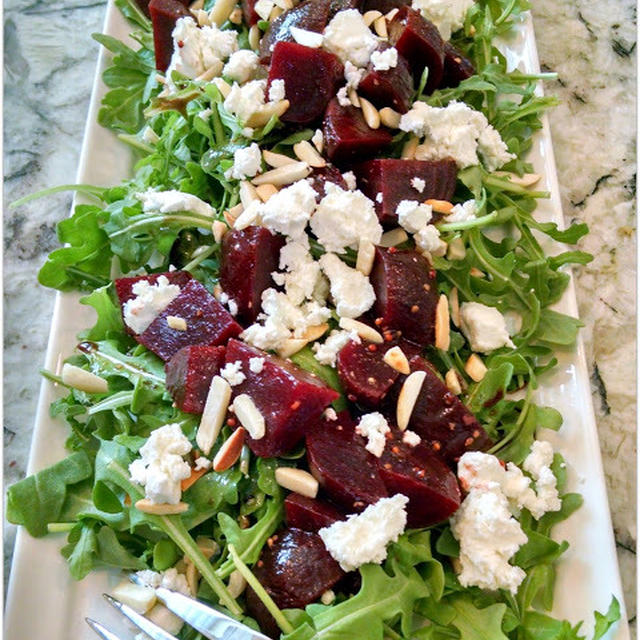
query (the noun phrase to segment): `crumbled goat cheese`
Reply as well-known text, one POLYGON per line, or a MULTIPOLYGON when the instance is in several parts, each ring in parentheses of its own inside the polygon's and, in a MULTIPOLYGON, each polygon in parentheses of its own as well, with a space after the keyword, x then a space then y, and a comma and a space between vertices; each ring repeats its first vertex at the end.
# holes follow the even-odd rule
POLYGON ((508 333, 505 320, 501 313, 495 308, 475 302, 466 302, 461 305, 460 310, 461 329, 469 342, 472 350, 478 352, 487 353, 504 346, 516 348, 511 340, 508 333))
POLYGON ((421 443, 421 437, 416 433, 412 431, 407 429, 403 433, 402 441, 409 446, 414 447, 421 443))
POLYGON ((223 74, 239 84, 244 84, 254 77, 259 65, 259 57, 255 52, 246 49, 242 49, 233 53, 224 67, 223 74))
POLYGON ((172 33, 174 49, 170 63, 165 76, 171 81, 171 75, 173 71, 189 78, 195 78, 205 72, 212 70, 215 75, 219 75, 223 69, 223 61, 230 57, 238 48, 236 31, 230 30, 222 31, 215 25, 199 27, 191 17, 179 18, 172 33))
POLYGON ((421 12, 423 16, 437 27, 441 35, 444 40, 450 40, 451 34, 463 27, 466 14, 470 7, 474 5, 474 0, 413 0, 412 8, 421 12))
POLYGON ((323 416, 325 420, 330 421, 336 421, 338 418, 336 411, 332 407, 328 407, 323 413, 323 416))
POLYGON ((154 430, 139 451, 141 457, 129 464, 129 471, 132 481, 145 487, 145 494, 148 499, 155 503, 177 504, 181 497, 181 481, 191 476, 191 469, 188 463, 182 457, 191 451, 192 445, 184 435, 178 423, 171 423, 154 430))
POLYGON ((242 383, 246 379, 246 375, 242 371, 242 361, 228 362, 220 371, 220 376, 227 380, 230 386, 236 386, 242 383))
POLYGON ((123 305, 123 316, 125 324, 137 334, 143 333, 159 314, 163 312, 180 293, 180 287, 170 283, 166 276, 161 275, 154 284, 150 284, 148 280, 139 280, 133 284, 132 293, 136 295, 123 305))
POLYGON ((347 107, 351 106, 351 103, 347 93, 347 88, 343 87, 338 90, 336 95, 338 102, 340 106, 347 107))
POLYGON ((414 237, 415 244, 420 250, 432 253, 436 252, 440 249, 442 242, 440 239, 440 232, 434 225, 430 224, 420 230, 414 237))
POLYGON ((552 446, 549 442, 536 440, 533 444, 531 451, 523 463, 524 470, 532 476, 535 482, 537 498, 537 509, 525 504, 535 518, 539 518, 543 513, 551 511, 558 511, 562 508, 557 489, 557 480, 551 469, 554 455, 552 446))
POLYGON ((254 357, 249 359, 249 368, 252 373, 258 374, 262 372, 264 367, 265 362, 265 358, 261 357, 254 357))
POLYGON ((432 217, 432 206, 415 201, 409 200, 402 200, 396 208, 396 212, 400 226, 410 233, 417 233, 427 226, 432 217))
POLYGON ((157 572, 149 570, 144 570, 136 572, 136 576, 148 587, 155 588, 161 587, 181 593, 188 596, 195 595, 191 593, 185 574, 178 573, 177 569, 173 567, 162 572, 157 572))
POLYGON ((321 129, 316 129, 311 139, 311 141, 315 147, 319 149, 323 147, 323 143, 324 141, 323 137, 323 133, 321 129))
POLYGON ((299 305, 306 299, 312 299, 317 280, 320 276, 320 264, 310 255, 308 237, 304 234, 297 240, 289 239, 281 250, 279 260, 279 268, 287 273, 272 273, 272 277, 275 283, 284 287, 290 301, 294 304, 299 305))
POLYGON ((266 80, 253 80, 240 86, 235 81, 230 91, 224 102, 224 108, 229 112, 236 115, 239 120, 244 122, 261 107, 265 104, 265 100, 266 80))
POLYGON ((383 201, 383 194, 382 192, 378 192, 375 199, 377 203, 381 204, 383 201))
POLYGON ((365 73, 365 69, 361 69, 352 64, 351 62, 347 61, 344 68, 344 77, 346 81, 346 90, 352 89, 356 90, 365 73))
POLYGON ((382 563, 387 557, 387 545, 391 542, 395 542, 404 531, 407 520, 406 506, 409 500, 401 493, 389 498, 382 498, 359 514, 350 515, 345 521, 338 521, 328 527, 322 528, 318 532, 331 556, 338 562, 344 571, 351 571, 367 563, 382 563))
POLYGON ((516 156, 507 151, 506 145, 481 112, 474 110, 463 102, 452 101, 445 107, 432 107, 421 101, 416 101, 408 112, 402 115, 399 129, 425 138, 416 151, 416 160, 439 160, 452 157, 461 169, 480 163, 478 154, 482 155, 488 170, 493 171, 516 156))
POLYGON ((195 471, 206 470, 210 468, 212 464, 211 460, 203 456, 201 456, 195 459, 195 471))
POLYGON ((262 205, 261 210, 262 225, 272 231, 277 232, 295 239, 303 236, 307 224, 316 206, 316 192, 307 180, 299 180, 270 197, 268 201, 262 205))
POLYGON ((411 181, 411 186, 419 192, 421 193, 425 190, 426 184, 425 180, 415 176, 411 181))
POLYGON ((374 51, 371 55, 371 62, 375 71, 386 71, 397 66, 398 60, 398 53, 395 47, 391 47, 382 51, 374 51))
POLYGON ((379 243, 382 233, 382 229, 375 211, 374 203, 360 191, 346 191, 337 186, 332 185, 318 205, 310 223, 311 229, 318 239, 327 251, 341 253, 349 246, 356 250, 360 242, 369 241, 375 244, 379 243))
POLYGON ((312 347, 315 354, 315 359, 321 364, 335 367, 337 356, 340 350, 351 340, 360 343, 360 339, 358 335, 355 331, 337 330, 332 330, 330 334, 326 339, 324 343, 315 342, 312 347))
POLYGON ((240 148, 234 151, 233 165, 229 177, 241 180, 254 176, 261 170, 261 152, 259 147, 256 143, 252 143, 249 147, 240 148))
POLYGON ((366 24, 361 13, 356 9, 347 9, 337 13, 324 30, 324 48, 335 54, 345 63, 349 61, 357 67, 366 67, 372 53, 378 46, 378 41, 366 24))
POLYGON ((324 38, 323 34, 307 30, 292 26, 290 30, 291 35, 298 44, 312 48, 318 48, 322 46, 324 38))
POLYGON ((353 171, 349 171, 342 174, 342 177, 347 185, 349 191, 355 191, 357 187, 356 177, 353 171))
POLYGON ((237 315, 239 310, 238 305, 236 301, 232 299, 229 299, 228 304, 228 309, 230 314, 235 317, 237 315))
POLYGON ((390 428, 387 421, 383 415, 377 412, 362 415, 355 429, 356 433, 368 439, 365 449, 380 459, 384 450, 386 442, 386 434, 390 432, 390 428))
POLYGON ((450 213, 446 218, 446 223, 457 222, 463 222, 475 219, 477 211, 477 205, 475 200, 471 199, 461 204, 455 204, 450 213))
POLYGON ((271 83, 269 87, 268 97, 270 101, 276 102, 285 99, 286 92, 285 91, 285 83, 284 79, 274 79, 271 83))
POLYGON ((144 213, 157 213, 190 212, 212 217, 215 215, 215 210, 210 205, 194 195, 175 190, 159 191, 149 190, 135 195, 142 203, 144 213))
POLYGON ((330 291, 336 305, 336 311, 340 317, 356 318, 370 309, 375 301, 375 294, 369 279, 360 272, 350 267, 343 262, 335 254, 329 253, 323 255, 320 259, 321 268, 330 280, 330 291))

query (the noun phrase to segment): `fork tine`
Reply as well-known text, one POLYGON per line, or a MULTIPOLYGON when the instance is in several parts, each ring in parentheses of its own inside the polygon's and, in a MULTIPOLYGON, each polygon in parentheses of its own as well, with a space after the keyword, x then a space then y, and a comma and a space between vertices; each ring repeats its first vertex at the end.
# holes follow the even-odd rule
MULTIPOLYGON (((143 631, 154 640, 178 640, 172 635, 127 605, 107 594, 103 594, 103 597, 115 608, 132 622, 136 626, 143 631)), ((108 640, 119 640, 116 636, 112 636, 105 639, 108 640)))
POLYGON ((84 619, 90 627, 98 636, 104 640, 121 640, 120 638, 111 632, 102 625, 96 621, 88 617, 84 619))

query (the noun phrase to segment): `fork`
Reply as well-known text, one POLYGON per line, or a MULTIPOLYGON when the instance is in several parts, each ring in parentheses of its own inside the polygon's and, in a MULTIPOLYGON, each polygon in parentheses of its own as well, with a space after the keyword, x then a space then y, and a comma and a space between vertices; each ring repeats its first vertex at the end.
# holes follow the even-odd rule
MULTIPOLYGON (((195 599, 159 586, 155 590, 157 598, 171 611, 210 640, 270 640, 268 637, 195 599)), ((177 638, 130 607, 107 594, 103 594, 106 600, 137 627, 154 640, 177 640, 177 638)), ((85 618, 87 623, 99 637, 105 640, 123 640, 99 622, 89 618, 85 618)))

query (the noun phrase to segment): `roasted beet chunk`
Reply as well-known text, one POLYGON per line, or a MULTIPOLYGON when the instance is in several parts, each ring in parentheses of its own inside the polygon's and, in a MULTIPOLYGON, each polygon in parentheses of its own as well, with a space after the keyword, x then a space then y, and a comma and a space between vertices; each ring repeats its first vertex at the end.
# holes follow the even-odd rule
POLYGON ((338 57, 324 50, 307 47, 293 42, 278 42, 273 49, 268 79, 269 86, 274 79, 284 79, 285 95, 291 105, 281 117, 282 121, 300 124, 308 124, 322 117, 328 103, 335 94, 343 79, 343 66, 338 57))
POLYGON ((449 87, 453 88, 458 86, 463 81, 475 74, 475 69, 471 61, 467 58, 452 45, 448 41, 445 45, 444 73, 441 85, 443 87, 449 87))
POLYGON ((444 42, 437 28, 417 11, 407 6, 400 8, 389 25, 389 41, 407 61, 411 67, 416 78, 420 78, 425 66, 429 68, 428 78, 425 91, 430 93, 437 89, 443 77, 444 63, 444 42))
POLYGON ((261 457, 279 456, 288 452, 303 438, 311 426, 317 422, 325 408, 339 396, 335 391, 323 385, 315 376, 289 362, 268 354, 236 340, 230 340, 227 346, 226 363, 242 362, 242 373, 247 377, 243 382, 233 387, 233 397, 242 394, 248 394, 265 420, 266 434, 260 439, 247 438, 247 444, 255 454, 261 457), (260 372, 251 371, 250 358, 265 358, 260 372))
POLYGON ((220 283, 224 291, 238 306, 238 320, 249 325, 254 322, 261 309, 261 296, 263 291, 273 285, 270 273, 278 269, 280 251, 285 242, 284 237, 273 234, 265 228, 253 226, 242 230, 232 230, 224 235, 222 245, 220 283))
POLYGON ((372 10, 377 10, 384 14, 386 14, 394 9, 398 9, 403 6, 411 4, 410 0, 364 0, 362 10, 363 14, 372 10))
POLYGON ((326 194, 326 190, 325 187, 327 183, 335 184, 344 190, 348 190, 348 186, 339 169, 331 165, 320 168, 315 168, 310 175, 311 185, 317 193, 319 199, 323 198, 326 194))
POLYGON ((407 507, 408 519, 408 526, 416 528, 429 526, 448 518, 460 506, 460 491, 456 477, 441 458, 427 446, 421 443, 414 447, 410 446, 402 441, 402 433, 394 428, 392 440, 388 442, 379 461, 380 475, 390 495, 401 493, 410 499, 407 507))
POLYGON ((321 33, 329 21, 330 11, 330 0, 306 0, 297 6, 284 12, 283 14, 273 21, 260 42, 260 62, 268 65, 277 42, 285 41, 290 42, 294 41, 291 31, 291 27, 295 27, 309 31, 321 33))
POLYGON ((381 319, 382 327, 401 331, 402 337, 421 345, 433 344, 435 337, 435 312, 438 299, 438 294, 435 274, 425 257, 413 250, 400 251, 377 248, 374 265, 370 278, 376 295, 374 310, 377 317, 381 319))
POLYGON ((335 421, 324 420, 306 436, 307 456, 310 469, 322 487, 324 492, 334 501, 350 513, 363 510, 368 505, 373 504, 383 497, 388 496, 377 469, 376 458, 365 449, 365 440, 355 433, 355 424, 347 412, 342 412, 335 421))
POLYGON ((322 528, 327 527, 339 520, 344 519, 344 516, 334 507, 329 503, 319 500, 306 497, 296 493, 290 493, 284 501, 285 511, 285 520, 288 526, 309 531, 317 531, 322 528))
POLYGON ((375 407, 382 401, 398 377, 398 372, 385 363, 383 359, 385 353, 391 345, 378 345, 364 341, 360 343, 351 340, 340 351, 337 358, 337 366, 339 377, 347 395, 350 400, 369 406, 375 407))
POLYGON ((158 315, 145 331, 134 338, 165 361, 167 361, 183 347, 191 345, 216 345, 223 344, 231 337, 238 336, 243 329, 215 298, 207 290, 204 286, 195 279, 191 279, 181 289, 180 293, 162 313, 158 315), (169 316, 185 319, 186 329, 177 329, 170 327, 167 320, 169 316))
POLYGON ((178 19, 184 17, 191 17, 191 14, 183 2, 176 0, 151 0, 148 5, 148 9, 152 22, 153 30, 156 67, 159 71, 164 72, 169 66, 173 51, 173 41, 171 35, 178 19))
POLYGON ((338 12, 350 9, 360 9, 361 0, 330 0, 330 19, 332 19, 338 12))
POLYGON ((397 224, 396 208, 402 200, 410 200, 423 201, 427 199, 452 200, 456 184, 457 170, 455 161, 451 160, 427 161, 383 158, 365 161, 354 168, 360 189, 375 203, 376 212, 382 224, 397 224), (423 180, 425 184, 423 191, 418 191, 412 184, 414 177, 423 180))
POLYGON ((166 377, 166 386, 178 408, 189 413, 202 413, 213 376, 218 374, 220 369, 224 364, 225 346, 188 346, 179 350, 165 365, 166 377))
POLYGON ((243 15, 244 21, 248 26, 252 26, 260 20, 260 16, 256 13, 255 9, 255 5, 257 0, 241 0, 241 4, 243 15))
POLYGON ((343 107, 338 103, 337 99, 333 99, 329 104, 325 113, 323 124, 323 131, 326 153, 330 160, 338 164, 348 163, 354 160, 377 154, 390 144, 392 139, 391 133, 383 127, 374 130, 368 127, 360 110, 352 106, 343 107))
MULTIPOLYGON (((413 78, 408 63, 402 56, 398 54, 397 65, 387 70, 375 70, 373 64, 369 63, 364 76, 358 85, 358 93, 370 100, 377 108, 390 107, 402 113, 407 112, 410 107, 413 90, 413 78)), ((383 44, 377 50, 382 51, 389 48, 388 44, 383 44)))

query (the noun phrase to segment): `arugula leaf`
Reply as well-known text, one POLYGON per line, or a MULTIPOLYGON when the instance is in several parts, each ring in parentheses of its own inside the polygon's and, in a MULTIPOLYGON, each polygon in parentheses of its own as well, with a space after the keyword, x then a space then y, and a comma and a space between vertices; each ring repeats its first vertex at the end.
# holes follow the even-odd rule
POLYGON ((459 595, 452 598, 447 599, 447 604, 455 609, 456 615, 450 623, 460 632, 460 640, 509 640, 502 630, 502 621, 507 608, 505 604, 501 603, 494 604, 482 609, 475 606, 469 596, 459 595))
POLYGON ((101 340, 109 337, 113 334, 122 333, 124 329, 119 305, 116 305, 111 296, 112 285, 108 285, 95 289, 92 293, 80 299, 80 303, 94 308, 97 314, 96 324, 90 329, 79 334, 79 339, 90 340, 101 340))
POLYGON ((604 636, 614 623, 618 621, 621 617, 620 604, 616 598, 613 596, 607 612, 603 614, 597 611, 594 613, 595 619, 595 624, 593 640, 598 640, 604 636))

